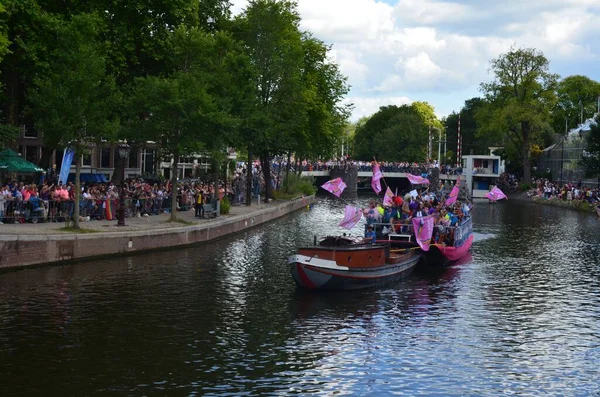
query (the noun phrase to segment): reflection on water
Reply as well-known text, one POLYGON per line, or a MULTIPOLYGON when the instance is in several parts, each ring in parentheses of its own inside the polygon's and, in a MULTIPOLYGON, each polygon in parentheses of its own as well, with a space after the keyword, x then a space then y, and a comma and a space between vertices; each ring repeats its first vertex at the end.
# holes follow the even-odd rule
MULTIPOLYGON (((242 235, 205 246, 63 266, 54 266, 0 274, 0 376, 2 396, 53 395, 287 395, 291 394, 342 395, 484 395, 517 394, 593 395, 599 393, 600 325, 600 252, 599 221, 593 216, 516 202, 475 205, 475 239, 471 258, 436 273, 416 273, 404 281, 378 289, 346 293, 315 294, 296 290, 284 261, 300 245, 312 244, 314 234, 338 233, 345 201, 323 198, 313 207, 242 235)), ((363 226, 359 224, 351 233, 360 234, 363 226)), ((358 204, 365 205, 367 200, 359 197, 358 204)))

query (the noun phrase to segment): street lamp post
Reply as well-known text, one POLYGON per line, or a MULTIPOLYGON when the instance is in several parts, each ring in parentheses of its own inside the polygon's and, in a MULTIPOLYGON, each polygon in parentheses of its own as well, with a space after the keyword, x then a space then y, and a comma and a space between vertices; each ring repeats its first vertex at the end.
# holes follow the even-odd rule
POLYGON ((118 145, 118 154, 122 161, 122 170, 121 187, 119 205, 118 221, 117 226, 126 226, 125 221, 125 167, 126 163, 125 160, 128 159, 130 151, 130 146, 125 143, 118 145))

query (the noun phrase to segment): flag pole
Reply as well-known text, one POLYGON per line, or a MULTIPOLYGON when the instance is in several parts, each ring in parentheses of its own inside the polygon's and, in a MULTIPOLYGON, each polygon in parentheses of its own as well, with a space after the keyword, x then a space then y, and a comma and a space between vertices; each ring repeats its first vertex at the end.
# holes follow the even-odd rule
MULTIPOLYGON (((384 183, 387 189, 388 186, 389 188, 389 186, 385 180, 384 176, 383 175, 383 170, 382 172, 380 168, 380 171, 382 175, 381 181, 382 179, 384 183)), ((374 155, 373 157, 373 161, 374 160, 376 164, 379 164, 376 159, 374 155)))

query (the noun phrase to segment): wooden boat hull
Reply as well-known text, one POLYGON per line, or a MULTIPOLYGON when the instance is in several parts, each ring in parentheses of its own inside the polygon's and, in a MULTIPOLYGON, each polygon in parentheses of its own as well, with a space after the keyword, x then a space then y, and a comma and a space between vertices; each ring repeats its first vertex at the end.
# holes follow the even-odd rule
POLYGON ((335 249, 311 248, 301 249, 298 254, 293 255, 288 258, 288 263, 294 280, 299 287, 315 290, 351 290, 371 287, 399 280, 409 275, 413 270, 419 260, 419 256, 412 253, 401 255, 384 255, 389 251, 389 247, 379 246, 372 249, 335 249))

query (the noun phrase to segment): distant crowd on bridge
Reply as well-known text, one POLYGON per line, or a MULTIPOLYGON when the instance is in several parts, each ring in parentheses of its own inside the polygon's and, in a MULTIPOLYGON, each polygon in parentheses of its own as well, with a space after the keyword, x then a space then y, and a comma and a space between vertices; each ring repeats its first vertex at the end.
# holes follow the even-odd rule
MULTIPOLYGON (((435 161, 419 163, 415 162, 393 162, 383 161, 379 163, 381 171, 385 173, 409 173, 417 175, 427 173, 434 168, 439 168, 441 174, 452 175, 462 175, 463 171, 463 167, 446 164, 440 165, 435 161)), ((357 167, 359 172, 371 172, 373 168, 373 163, 368 161, 356 161, 348 159, 342 160, 314 161, 302 161, 302 171, 328 171, 334 168, 340 168, 357 167)))

